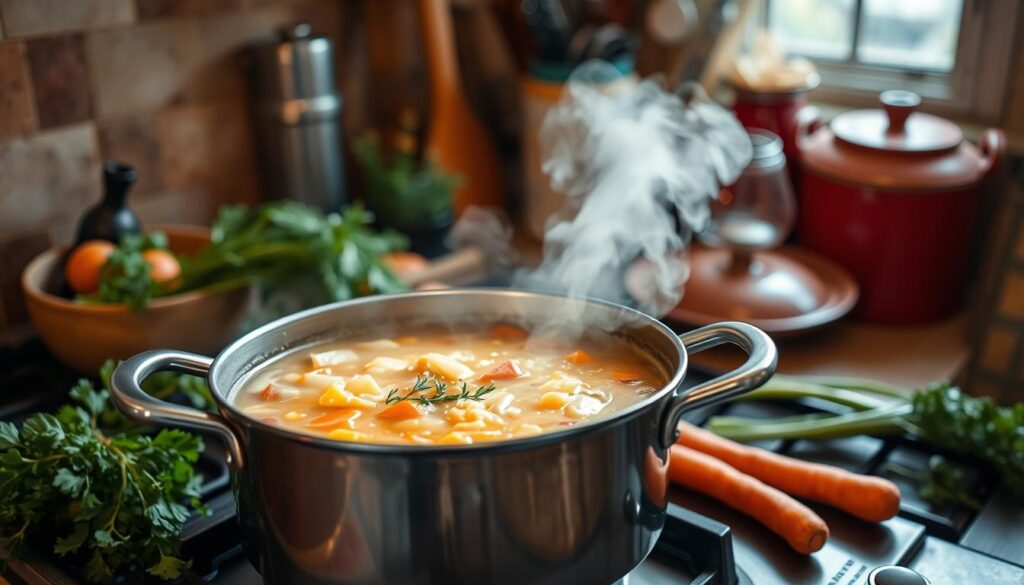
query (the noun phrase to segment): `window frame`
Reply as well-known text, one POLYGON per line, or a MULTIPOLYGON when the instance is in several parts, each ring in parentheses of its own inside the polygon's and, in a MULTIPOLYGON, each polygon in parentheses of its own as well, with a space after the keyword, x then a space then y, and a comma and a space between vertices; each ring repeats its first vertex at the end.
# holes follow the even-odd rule
MULTIPOLYGON (((1002 116, 1015 63, 1015 43, 1021 4, 1018 0, 964 0, 962 10, 955 64, 951 72, 943 73, 925 69, 904 69, 859 63, 853 50, 848 61, 837 61, 820 58, 812 58, 820 73, 822 84, 811 96, 816 100, 849 107, 866 107, 877 105, 878 93, 888 89, 907 89, 923 97, 922 109, 943 115, 983 122, 996 122, 1002 116)), ((860 18, 863 0, 855 0, 853 35, 860 34, 860 18)), ((761 28, 768 25, 768 0, 764 0, 759 18, 755 19, 761 28)))

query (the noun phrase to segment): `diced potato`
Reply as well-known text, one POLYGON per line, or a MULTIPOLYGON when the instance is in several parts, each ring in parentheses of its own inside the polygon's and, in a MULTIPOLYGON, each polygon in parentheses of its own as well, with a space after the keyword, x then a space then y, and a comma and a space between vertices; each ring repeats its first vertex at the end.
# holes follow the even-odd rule
POLYGON ((354 428, 355 421, 361 416, 362 411, 355 409, 339 409, 315 416, 307 422, 306 426, 312 428, 335 428, 339 427, 354 428))
POLYGON ((378 339, 373 341, 361 342, 356 344, 360 349, 375 350, 382 350, 395 349, 400 347, 399 343, 390 339, 378 339))
POLYGON ((591 396, 581 394, 572 397, 566 405, 564 409, 565 414, 574 418, 584 418, 592 416, 600 412, 604 408, 605 403, 591 396))
POLYGON ((336 385, 332 385, 319 397, 319 403, 322 406, 370 409, 377 407, 375 402, 355 395, 351 392, 336 385))
POLYGON ((473 444, 473 438, 468 433, 455 431, 441 437, 437 442, 439 444, 473 444))
POLYGON ((560 392, 568 394, 576 394, 587 386, 579 379, 561 371, 555 371, 549 380, 540 385, 540 390, 560 392))
POLYGON ((506 417, 516 418, 522 414, 522 409, 518 407, 514 406, 507 408, 503 414, 506 417))
POLYGON ((452 428, 456 431, 470 431, 485 430, 487 427, 486 421, 480 419, 470 422, 462 422, 454 424, 452 428))
POLYGON ((504 420, 498 415, 485 409, 485 408, 478 404, 474 404, 473 407, 466 409, 465 421, 470 422, 477 421, 481 421, 490 426, 500 426, 504 425, 504 420))
POLYGON ((400 432, 434 432, 447 430, 450 427, 447 421, 436 416, 423 416, 418 418, 405 420, 397 422, 391 425, 391 428, 400 432))
POLYGON ((369 372, 375 373, 394 372, 406 370, 410 367, 410 362, 406 360, 384 356, 378 356, 364 365, 364 369, 369 372))
POLYGON ((500 431, 454 431, 442 437, 436 442, 439 444, 472 444, 483 441, 491 441, 500 439, 504 434, 500 431))
POLYGON ((324 390, 333 385, 344 387, 345 381, 345 377, 313 373, 306 373, 301 376, 300 383, 304 386, 320 390, 324 390))
POLYGON ((483 402, 486 408, 492 412, 501 415, 509 408, 514 400, 514 396, 510 392, 504 391, 497 391, 485 398, 483 402))
POLYGON ((540 434, 543 429, 539 426, 535 424, 524 423, 519 426, 515 432, 515 434, 520 435, 529 435, 540 434))
POLYGON ((422 371, 427 371, 435 375, 455 381, 459 380, 468 379, 474 375, 473 370, 458 360, 449 356, 437 353, 428 353, 417 359, 416 368, 422 371))
POLYGON ((466 409, 457 406, 453 406, 447 410, 446 417, 450 423, 455 423, 462 422, 466 420, 466 409))
POLYGON ((328 434, 328 438, 335 440, 350 441, 360 442, 367 441, 371 438, 369 435, 365 433, 344 428, 331 430, 328 434))
POLYGON ((310 356, 313 366, 317 368, 321 368, 354 361, 358 358, 356 352, 348 349, 339 349, 316 353, 311 353, 310 356))
POLYGON ((570 400, 570 393, 553 391, 551 392, 547 392, 541 396, 537 403, 538 408, 546 410, 555 410, 563 408, 570 400))
POLYGON ((302 413, 295 411, 290 411, 284 415, 284 419, 293 422, 298 421, 306 417, 307 415, 306 413, 302 413))
POLYGON ((361 375, 353 378, 345 385, 345 389, 355 395, 372 400, 381 400, 385 398, 385 394, 380 386, 374 378, 370 375, 361 375))

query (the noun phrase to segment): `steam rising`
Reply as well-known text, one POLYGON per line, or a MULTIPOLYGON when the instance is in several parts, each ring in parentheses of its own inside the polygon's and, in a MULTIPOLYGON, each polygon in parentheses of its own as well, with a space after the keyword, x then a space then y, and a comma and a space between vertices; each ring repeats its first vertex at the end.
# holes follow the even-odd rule
POLYGON ((701 230, 709 215, 708 201, 716 198, 721 186, 733 182, 752 157, 748 135, 732 115, 706 98, 698 85, 686 89, 692 94, 684 97, 665 91, 656 80, 647 79, 634 85, 623 82, 608 83, 621 75, 611 66, 601 61, 591 61, 579 67, 570 79, 564 97, 546 116, 540 135, 544 165, 555 189, 567 193, 567 204, 579 208, 574 218, 550 225, 545 235, 543 263, 535 270, 520 272, 513 283, 517 287, 562 293, 572 297, 596 297, 633 305, 622 281, 626 268, 642 255, 656 266, 646 287, 653 293, 640 301, 640 309, 660 317, 678 303, 689 268, 679 256, 693 232, 701 230))

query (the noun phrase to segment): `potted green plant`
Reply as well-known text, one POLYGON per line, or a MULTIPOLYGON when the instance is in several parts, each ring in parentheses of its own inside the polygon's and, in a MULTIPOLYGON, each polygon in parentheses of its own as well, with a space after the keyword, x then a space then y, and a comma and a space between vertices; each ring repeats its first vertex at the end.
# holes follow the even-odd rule
POLYGON ((377 133, 368 133, 356 141, 353 147, 355 158, 360 168, 363 182, 363 197, 368 208, 373 211, 380 226, 394 229, 409 236, 411 250, 427 257, 435 257, 448 251, 443 241, 454 220, 452 203, 454 191, 460 182, 460 177, 447 173, 432 160, 416 156, 416 142, 411 129, 407 127, 397 133, 388 157, 377 133))

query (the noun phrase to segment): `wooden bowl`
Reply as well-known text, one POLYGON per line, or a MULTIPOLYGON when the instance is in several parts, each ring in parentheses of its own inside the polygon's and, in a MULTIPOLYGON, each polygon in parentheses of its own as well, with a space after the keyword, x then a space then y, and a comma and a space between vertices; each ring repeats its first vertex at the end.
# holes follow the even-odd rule
MULTIPOLYGON (((49 350, 68 366, 82 373, 94 375, 106 359, 124 359, 146 350, 171 347, 211 356, 240 334, 243 321, 255 304, 252 288, 210 293, 198 291, 154 299, 144 311, 136 312, 120 304, 83 303, 54 294, 65 251, 54 247, 37 257, 23 270, 21 282, 30 318, 38 334, 49 350)), ((189 255, 197 252, 209 242, 209 229, 191 226, 154 226, 167 234, 170 249, 179 254, 189 255)))

